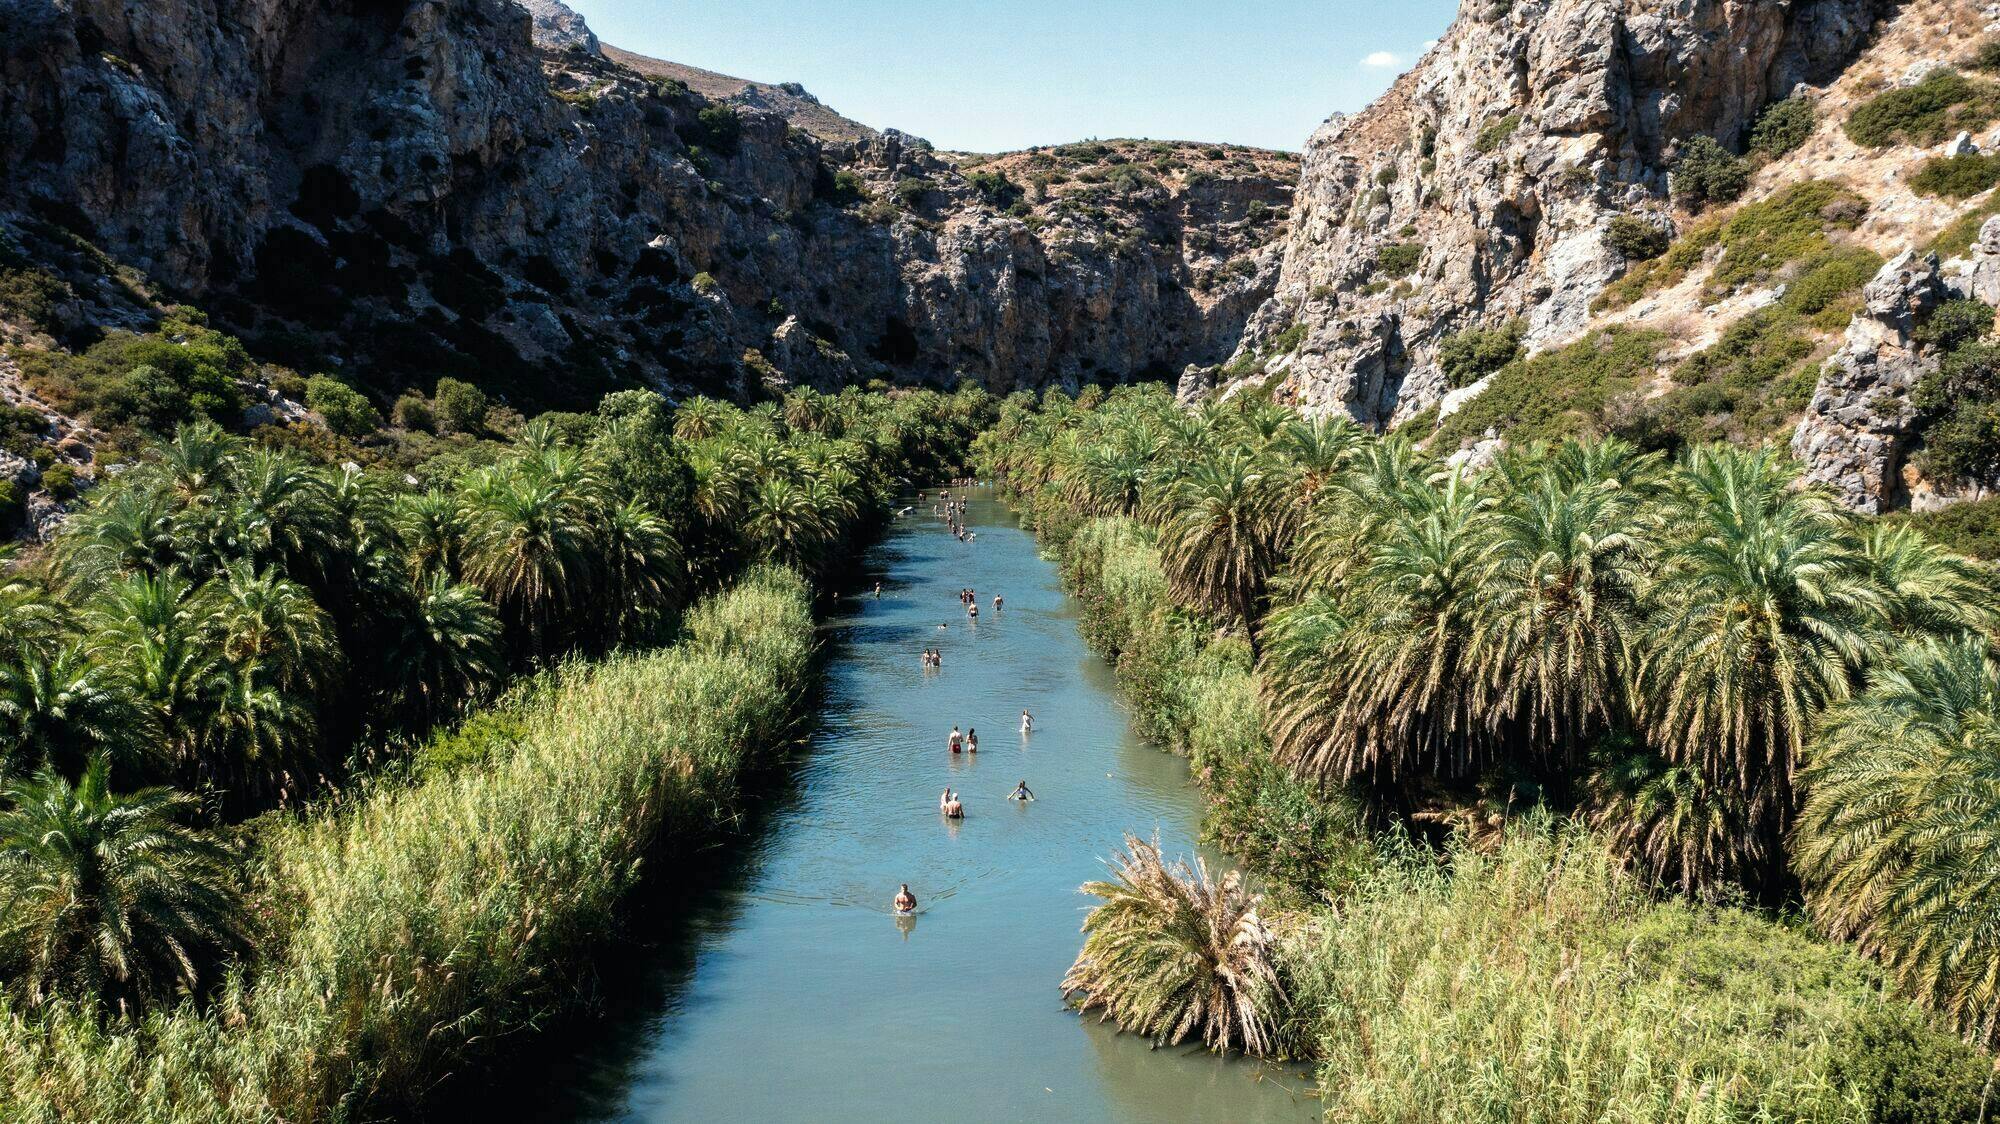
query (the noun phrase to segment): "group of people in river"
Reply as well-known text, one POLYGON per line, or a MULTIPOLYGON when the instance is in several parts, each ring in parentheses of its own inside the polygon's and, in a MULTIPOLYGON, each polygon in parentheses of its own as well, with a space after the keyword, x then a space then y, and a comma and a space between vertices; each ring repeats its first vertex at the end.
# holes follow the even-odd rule
MULTIPOLYGON (((966 500, 944 489, 933 503, 933 513, 944 520, 949 531, 961 541, 968 541, 972 536, 965 526, 966 500)), ((976 728, 966 728, 962 733, 958 725, 953 725, 947 738, 948 749, 953 754, 977 754, 979 747, 976 728)), ((947 786, 939 796, 939 813, 948 820, 961 820, 966 817, 962 794, 947 786)), ((903 883, 894 899, 894 911, 901 916, 912 916, 917 911, 917 900, 907 883, 903 883)), ((964 587, 959 592, 959 600, 968 617, 976 623, 979 613, 978 595, 973 587, 964 587)), ((1008 795, 1006 800, 1026 804, 1036 797, 1023 778, 1008 795)), ((921 655, 924 669, 942 668, 941 648, 927 647, 921 655)), ((1021 713, 1020 732, 1025 736, 1034 729, 1033 715, 1025 709, 1021 713)), ((997 614, 1003 609, 1004 598, 997 594, 992 599, 992 610, 997 614)), ((975 482, 968 477, 952 481, 952 488, 969 487, 975 482)), ((925 493, 919 493, 919 503, 930 497, 925 493)), ((948 621, 937 626, 941 631, 949 628, 948 621)), ((880 598, 879 582, 874 593, 880 598)))

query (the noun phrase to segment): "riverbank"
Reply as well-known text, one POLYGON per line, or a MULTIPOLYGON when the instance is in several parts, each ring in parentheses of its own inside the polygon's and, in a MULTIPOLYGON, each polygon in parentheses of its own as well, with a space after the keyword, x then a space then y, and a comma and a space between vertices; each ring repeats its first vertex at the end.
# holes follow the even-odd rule
POLYGON ((518 742, 504 757, 404 787, 388 787, 278 830, 265 847, 257 900, 271 945, 285 949, 252 978, 234 977, 212 1013, 181 1010, 151 1017, 131 1031, 108 1030, 81 1012, 6 1013, 0 1031, 0 1092, 10 1119, 191 1121, 343 1119, 412 1104, 441 1076, 562 1002, 561 981, 615 913, 647 863, 726 817, 745 767, 787 738, 814 648, 808 586, 791 572, 764 568, 690 613, 683 642, 669 649, 568 669, 526 709, 518 742))
POLYGON ((1115 665, 1138 720, 1162 746, 1190 757, 1209 804, 1204 831, 1264 881, 1279 904, 1280 965, 1292 999, 1286 1038, 1295 1052, 1317 1059, 1329 1119, 1418 1121, 1528 1116, 1551 1121, 1733 1119, 1862 1122, 1890 1119, 1972 1120, 1978 1116, 1989 1061, 1889 994, 1883 972, 1848 949, 1813 938, 1801 925, 1755 911, 1655 896, 1624 870, 1601 841, 1583 829, 1536 820, 1516 824, 1482 850, 1461 840, 1438 852, 1368 835, 1348 798, 1296 780, 1272 758, 1248 643, 1173 604, 1151 529, 1130 519, 1083 517, 1050 491, 1014 499, 1060 564, 1071 593, 1085 606, 1085 634, 1115 665))

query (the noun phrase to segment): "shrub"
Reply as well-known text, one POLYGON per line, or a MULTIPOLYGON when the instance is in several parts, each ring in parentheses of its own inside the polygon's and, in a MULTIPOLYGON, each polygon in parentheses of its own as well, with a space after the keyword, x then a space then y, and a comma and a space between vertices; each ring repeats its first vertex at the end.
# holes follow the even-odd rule
POLYGON ((363 395, 345 384, 325 375, 315 375, 307 380, 306 405, 324 419, 329 429, 343 437, 358 438, 373 432, 381 425, 381 415, 374 405, 363 395))
POLYGON ((1637 261, 1653 259, 1666 252, 1671 241, 1667 231, 1656 225, 1632 215, 1620 214, 1611 219, 1606 240, 1612 249, 1628 260, 1637 261))
POLYGON ((934 187, 933 183, 926 178, 911 176, 898 180, 894 189, 894 195, 898 203, 906 209, 914 209, 921 206, 934 187))
POLYGON ((1438 359, 1449 385, 1455 388, 1467 386, 1501 369, 1519 357, 1523 350, 1521 342, 1526 330, 1525 322, 1517 319, 1495 328, 1470 328, 1446 338, 1439 347, 1438 359))
POLYGON ((1990 84, 1974 82, 1947 68, 1932 72, 1914 86, 1883 92, 1857 108, 1842 126, 1851 140, 1865 147, 1884 147, 1898 140, 1911 144, 1928 145, 1940 143, 1960 131, 1979 130, 2000 111, 2000 99, 1990 84))
POLYGON ((1797 149, 1811 136, 1817 120, 1816 109, 1811 101, 1802 97, 1793 97, 1770 104, 1761 112, 1752 128, 1749 143, 1750 150, 1775 159, 1797 149))
POLYGON ((697 121, 700 132, 700 145, 725 157, 733 157, 739 152, 742 132, 742 120, 734 107, 723 105, 711 105, 699 111, 697 121))
POLYGON ((967 179, 968 184, 990 205, 1005 210, 1023 198, 1022 189, 1007 177, 1003 171, 974 171, 967 179))
POLYGON ((1670 172, 1670 192, 1676 203, 1697 211, 1710 205, 1731 202, 1739 198, 1748 184, 1750 168, 1746 161, 1730 153, 1711 137, 1697 134, 1683 144, 1670 172))
POLYGON ((865 181, 854 171, 845 168, 834 171, 823 194, 827 200, 837 205, 843 206, 865 201, 870 197, 865 181))
POLYGON ((1964 256, 1969 250, 1987 219, 2000 214, 2000 195, 1995 195, 1981 205, 1970 209, 1956 219, 1939 233, 1926 248, 1946 259, 1964 256))
POLYGON ((690 280, 690 286, 696 293, 706 296, 720 292, 720 285, 717 279, 710 273, 706 271, 699 271, 690 280))
POLYGON ((1972 54, 1967 64, 1972 69, 1986 73, 2000 72, 2000 37, 1991 37, 1982 41, 1972 54))
POLYGON ((1950 157, 1936 157, 1927 161, 1909 181, 1911 188, 1922 194, 1962 200, 1981 193, 2000 183, 2000 155, 1967 154, 1950 157))
POLYGON ((67 501, 77 494, 78 474, 74 466, 65 462, 56 462, 41 472, 40 486, 57 499, 67 501))
POLYGON ((1912 334, 1917 343, 1948 352, 1955 351, 1962 345, 1982 338, 1993 329, 1995 308, 1977 299, 1961 298, 1944 301, 1912 334))
POLYGON ((484 392, 468 383, 448 377, 438 379, 433 399, 436 423, 440 432, 475 434, 483 428, 490 403, 484 392))
POLYGON ((1448 450, 1492 427, 1518 443, 1602 431, 1607 427, 1603 413, 1607 403, 1653 373, 1664 336, 1659 332, 1616 327, 1595 332, 1569 346, 1517 363, 1497 374, 1487 389, 1441 423, 1434 447, 1448 450))
POLYGON ((1522 119, 1519 114, 1509 114, 1485 125, 1476 138, 1474 144, 1475 151, 1482 154, 1488 154, 1505 145, 1521 125, 1522 119))
POLYGON ((430 402, 418 393, 408 392, 398 398, 392 409, 392 419, 397 426, 415 432, 434 432, 436 427, 436 418, 430 402))
POLYGON ((46 271, 32 268, 0 268, 0 315, 17 316, 42 332, 52 331, 56 326, 55 313, 58 305, 70 296, 69 287, 46 271))
POLYGON ((1378 252, 1377 265, 1378 272, 1385 277, 1393 278, 1405 276, 1417 270, 1423 255, 1423 245, 1415 242, 1402 242, 1385 246, 1378 252))
POLYGON ((1978 559, 1992 561, 2000 558, 2000 496, 1955 504, 1936 511, 1921 513, 1900 513, 1883 517, 1889 521, 1910 523, 1926 536, 1953 551, 1978 559))

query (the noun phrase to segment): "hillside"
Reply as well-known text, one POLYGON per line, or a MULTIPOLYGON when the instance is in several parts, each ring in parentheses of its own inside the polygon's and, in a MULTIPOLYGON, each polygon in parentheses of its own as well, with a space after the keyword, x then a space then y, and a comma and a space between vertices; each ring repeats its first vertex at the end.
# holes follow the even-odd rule
POLYGON ((1254 316, 1231 363, 1187 380, 1184 389, 1266 387, 1279 398, 1488 456, 1491 440, 1613 432, 1661 450, 1714 439, 1785 444, 1859 511, 1936 506, 1990 485, 1947 470, 1983 453, 1925 456, 1927 425, 1910 394, 1948 358, 1922 338, 1935 309, 1970 296, 1993 300, 1994 243, 1975 253, 1978 217, 1990 213, 1992 123, 2000 113, 2000 86, 1980 70, 1997 12, 1973 2, 1838 0, 1782 5, 1695 4, 1664 15, 1649 4, 1550 2, 1468 5, 1432 51, 1362 114, 1330 119, 1310 143, 1276 294, 1254 316))
POLYGON ((15 173, 0 184, 1 395, 31 411, 8 416, 4 473, 33 498, 35 527, 59 513, 37 476, 58 459, 87 479, 98 444, 199 413, 241 428, 300 417, 303 376, 325 374, 361 393, 385 419, 404 391, 429 392, 442 375, 473 383, 518 413, 581 403, 619 385, 759 397, 786 386, 981 382, 997 390, 1162 377, 1228 356, 1249 313, 1270 294, 1295 167, 1279 158, 1146 157, 1169 170, 1138 168, 1120 150, 1064 165, 1084 182, 1045 192, 1035 177, 968 173, 919 138, 846 126, 800 92, 752 83, 715 101, 731 81, 605 49, 561 5, 459 0, 390 11, 360 0, 297 8, 227 0, 219 25, 209 4, 172 0, 138 11, 107 0, 31 0, 0 49, 0 160, 15 173), (214 333, 216 363, 152 367, 136 382, 126 354, 165 324, 214 333))

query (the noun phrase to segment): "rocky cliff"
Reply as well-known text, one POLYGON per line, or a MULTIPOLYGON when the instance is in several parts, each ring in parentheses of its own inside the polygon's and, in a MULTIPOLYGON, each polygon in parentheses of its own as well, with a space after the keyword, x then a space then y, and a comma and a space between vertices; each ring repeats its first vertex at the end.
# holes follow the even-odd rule
POLYGON ((1380 426, 1438 404, 1448 388, 1437 361, 1441 342, 1459 329, 1522 319, 1530 349, 1572 339, 1590 323, 1592 299, 1627 269, 1627 259, 1609 243, 1611 220, 1629 214, 1670 234, 1686 219, 1669 202, 1667 168, 1686 139, 1705 135, 1739 151, 1759 110, 1803 84, 1824 84, 1843 72, 1889 4, 1888 0, 1693 0, 1667 5, 1642 0, 1468 0, 1450 30, 1386 95, 1358 115, 1333 117, 1310 139, 1276 293, 1255 313, 1230 375, 1275 379, 1282 397, 1380 426))
POLYGON ((379 393, 448 373, 474 378, 527 406, 564 402, 629 382, 753 394, 760 383, 979 379, 997 388, 1162 374, 1229 355, 1248 312, 1269 292, 1295 165, 1276 154, 1178 145, 1120 146, 1064 158, 1040 181, 969 173, 922 141, 892 132, 820 136, 755 103, 721 105, 676 79, 618 63, 561 5, 493 0, 0 0, 0 248, 54 297, 17 329, 79 344, 107 325, 142 324, 164 300, 196 302, 258 352, 304 370, 337 369, 379 393), (1088 175, 1090 192, 1050 190, 1054 178, 1088 175))

